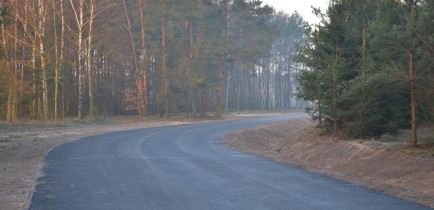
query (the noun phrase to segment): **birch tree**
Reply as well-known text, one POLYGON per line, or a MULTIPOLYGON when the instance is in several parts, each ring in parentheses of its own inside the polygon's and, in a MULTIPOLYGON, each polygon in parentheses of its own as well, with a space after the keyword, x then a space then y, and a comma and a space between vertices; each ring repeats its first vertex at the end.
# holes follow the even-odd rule
POLYGON ((92 64, 93 62, 92 60, 93 44, 92 40, 93 36, 93 27, 95 16, 94 0, 89 0, 89 11, 90 11, 88 23, 89 25, 88 29, 87 52, 87 63, 88 82, 89 88, 88 86, 89 102, 89 118, 91 121, 94 117, 95 112, 94 107, 94 88, 93 83, 94 85, 93 78, 93 68, 92 64))

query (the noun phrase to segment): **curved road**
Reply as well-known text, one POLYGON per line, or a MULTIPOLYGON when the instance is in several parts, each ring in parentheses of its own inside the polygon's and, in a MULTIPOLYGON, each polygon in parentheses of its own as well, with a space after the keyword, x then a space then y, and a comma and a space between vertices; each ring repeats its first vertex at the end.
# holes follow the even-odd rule
POLYGON ((232 150, 225 145, 219 137, 223 132, 295 118, 300 116, 280 116, 271 117, 165 127, 161 127, 119 132, 84 138, 58 147, 51 151, 45 159, 42 174, 32 198, 30 209, 75 209, 181 209, 190 210, 221 209, 315 209, 431 209, 426 207, 361 187, 296 168, 262 157, 232 150))

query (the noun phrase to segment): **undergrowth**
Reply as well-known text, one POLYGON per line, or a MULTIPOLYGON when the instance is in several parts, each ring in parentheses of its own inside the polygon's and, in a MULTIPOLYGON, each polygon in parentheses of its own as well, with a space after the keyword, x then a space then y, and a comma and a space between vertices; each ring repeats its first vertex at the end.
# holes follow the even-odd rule
MULTIPOLYGON (((421 126, 421 127, 417 129, 418 146, 428 148, 433 148, 434 146, 434 127, 432 126, 421 126)), ((412 133, 411 129, 406 129, 404 130, 400 130, 398 134, 393 135, 390 139, 390 141, 397 142, 404 142, 410 145, 412 137, 412 133)))

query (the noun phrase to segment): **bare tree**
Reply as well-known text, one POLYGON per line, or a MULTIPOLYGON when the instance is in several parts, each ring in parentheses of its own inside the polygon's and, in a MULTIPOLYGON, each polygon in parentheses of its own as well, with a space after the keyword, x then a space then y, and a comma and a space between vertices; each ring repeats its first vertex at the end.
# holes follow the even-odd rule
MULTIPOLYGON (((1 24, 2 46, 4 55, 6 61, 5 72, 7 76, 8 82, 9 83, 7 87, 8 89, 7 113, 7 121, 10 122, 14 122, 15 120, 15 110, 13 102, 14 98, 14 86, 12 80, 13 82, 13 73, 11 72, 10 55, 8 50, 6 46, 7 46, 6 29, 6 21, 4 16, 2 14, 0 24, 1 22, 1 24)), ((3 6, 0 1, 0 8, 4 7, 3 6)))
POLYGON ((43 0, 38 0, 38 17, 39 25, 38 29, 39 47, 39 52, 41 71, 42 99, 42 118, 45 122, 49 119, 48 90, 47 77, 47 73, 45 49, 44 41, 45 37, 46 12, 46 2, 43 0))
MULTIPOLYGON (((145 52, 146 47, 145 34, 145 27, 144 18, 143 7, 147 7, 147 0, 143 1, 144 0, 139 0, 138 3, 139 10, 140 14, 141 32, 141 42, 142 40, 141 47, 141 51, 142 61, 144 64, 147 59, 146 50, 145 52)), ((143 115, 146 119, 147 113, 148 97, 147 92, 148 94, 147 86, 148 82, 147 81, 147 74, 146 69, 142 69, 143 81, 142 88, 143 86, 143 101, 144 99, 143 115)))
POLYGON ((166 60, 166 29, 165 25, 166 5, 165 0, 161 0, 161 12, 162 10, 161 17, 161 22, 162 42, 162 51, 161 55, 162 59, 162 80, 163 86, 164 102, 164 106, 165 110, 164 115, 167 119, 169 116, 169 112, 168 93, 168 81, 167 77, 166 60))
POLYGON ((58 121, 58 106, 59 94, 59 79, 60 63, 58 53, 59 53, 58 44, 57 24, 57 17, 56 0, 52 0, 53 18, 54 41, 55 64, 54 71, 55 69, 54 86, 54 112, 53 117, 55 121, 58 121))
POLYGON ((74 13, 77 30, 75 34, 76 38, 76 42, 77 64, 77 77, 78 95, 78 99, 77 116, 80 121, 83 117, 82 115, 83 103, 83 68, 83 45, 84 43, 83 36, 85 28, 84 27, 84 0, 78 0, 78 7, 74 4, 73 0, 69 0, 74 13))
MULTIPOLYGON (((222 105, 223 99, 222 101, 223 93, 223 82, 225 73, 226 55, 224 51, 220 56, 220 63, 218 75, 219 80, 219 84, 217 88, 216 87, 217 93, 216 116, 217 117, 222 117, 222 105)), ((222 8, 223 22, 223 26, 221 30, 222 35, 221 39, 225 39, 227 35, 227 30, 229 10, 229 0, 222 0, 221 2, 222 8)))
POLYGON ((89 22, 87 50, 87 65, 88 77, 88 81, 89 89, 88 87, 89 101, 89 119, 92 120, 94 116, 94 92, 93 81, 92 58, 93 42, 92 44, 93 32, 93 25, 95 17, 95 15, 94 0, 89 0, 90 8, 89 7, 90 13, 89 22))
MULTIPOLYGON (((64 0, 60 0, 60 10, 61 24, 60 49, 60 64, 59 62, 60 69, 59 69, 61 74, 62 72, 62 77, 65 72, 63 71, 64 67, 64 63, 65 39, 65 28, 66 24, 65 22, 64 7, 64 3, 63 5, 64 0)), ((65 111, 64 88, 65 90, 64 85, 63 78, 61 82, 62 87, 61 102, 62 100, 61 111, 61 118, 64 119, 66 114, 65 111)), ((61 75, 57 75, 58 79, 61 75)))
POLYGON ((133 33, 131 25, 131 21, 130 21, 128 9, 125 0, 121 0, 123 1, 124 12, 127 22, 127 29, 129 33, 131 44, 135 68, 136 82, 136 86, 138 90, 139 94, 140 105, 139 114, 140 114, 142 118, 146 118, 146 106, 144 96, 143 86, 144 86, 141 78, 139 64, 137 55, 136 50, 133 33))

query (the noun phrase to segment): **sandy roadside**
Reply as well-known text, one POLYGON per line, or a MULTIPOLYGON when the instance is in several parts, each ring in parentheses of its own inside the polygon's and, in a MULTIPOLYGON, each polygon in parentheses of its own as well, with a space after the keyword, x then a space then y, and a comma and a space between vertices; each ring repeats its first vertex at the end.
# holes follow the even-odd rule
POLYGON ((434 149, 421 149, 394 147, 381 142, 356 140, 350 141, 338 140, 325 136, 317 137, 312 121, 306 118, 271 124, 229 133, 224 135, 225 142, 235 149, 268 157, 278 161, 304 168, 310 171, 326 175, 358 185, 364 186, 382 192, 429 206, 434 208, 434 149))

